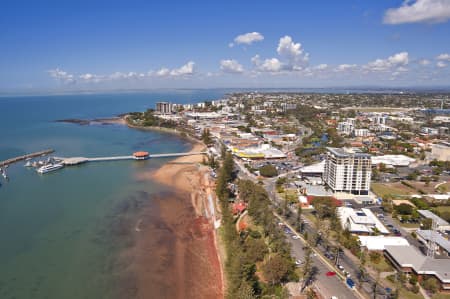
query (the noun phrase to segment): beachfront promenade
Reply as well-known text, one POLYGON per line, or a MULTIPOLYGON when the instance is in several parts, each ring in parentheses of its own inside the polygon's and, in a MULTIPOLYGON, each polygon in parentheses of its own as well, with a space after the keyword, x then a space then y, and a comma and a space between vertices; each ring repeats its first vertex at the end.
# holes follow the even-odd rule
POLYGON ((185 152, 183 153, 176 153, 154 154, 150 154, 144 158, 139 158, 134 155, 124 156, 99 157, 88 158, 84 157, 72 157, 68 158, 58 157, 54 158, 58 160, 61 160, 64 165, 75 165, 84 163, 89 162, 112 161, 127 160, 142 160, 154 158, 166 158, 186 156, 195 155, 200 155, 208 153, 206 152, 185 152))

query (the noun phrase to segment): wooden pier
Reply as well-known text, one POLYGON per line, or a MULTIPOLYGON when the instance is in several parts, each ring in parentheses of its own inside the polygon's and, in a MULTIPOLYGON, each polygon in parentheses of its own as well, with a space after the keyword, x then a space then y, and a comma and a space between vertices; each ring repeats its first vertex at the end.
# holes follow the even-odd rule
POLYGON ((0 167, 1 167, 20 161, 41 156, 47 155, 54 152, 54 150, 52 149, 48 149, 46 150, 45 150, 37 152, 24 155, 12 158, 2 161, 0 161, 0 167))

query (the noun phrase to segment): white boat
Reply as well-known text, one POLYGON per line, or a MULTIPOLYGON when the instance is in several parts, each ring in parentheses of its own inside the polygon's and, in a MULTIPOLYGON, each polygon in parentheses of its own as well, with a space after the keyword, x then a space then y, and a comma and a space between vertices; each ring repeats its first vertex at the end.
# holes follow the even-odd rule
POLYGON ((64 167, 64 165, 60 163, 57 163, 53 164, 49 164, 41 167, 37 169, 37 172, 41 174, 47 173, 64 167))
POLYGON ((27 167, 32 167, 32 165, 31 161, 28 160, 25 164, 24 166, 27 167))

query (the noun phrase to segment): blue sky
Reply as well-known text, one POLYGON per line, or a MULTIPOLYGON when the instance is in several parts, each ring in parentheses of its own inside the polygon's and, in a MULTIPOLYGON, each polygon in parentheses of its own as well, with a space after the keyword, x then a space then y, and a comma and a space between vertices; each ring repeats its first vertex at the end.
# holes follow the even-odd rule
POLYGON ((261 87, 316 87, 372 85, 383 86, 450 86, 450 0, 382 1, 308 1, 287 0, 283 1, 103 1, 13 1, 3 3, 0 12, 0 91, 115 89, 156 88, 261 87))

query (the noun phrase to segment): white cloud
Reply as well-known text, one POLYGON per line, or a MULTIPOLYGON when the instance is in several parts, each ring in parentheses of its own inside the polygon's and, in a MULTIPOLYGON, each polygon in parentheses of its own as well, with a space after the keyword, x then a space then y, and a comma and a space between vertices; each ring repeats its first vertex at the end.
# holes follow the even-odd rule
POLYGON ((359 67, 355 64, 341 64, 339 65, 335 68, 336 73, 337 72, 341 72, 354 70, 358 68, 359 67))
POLYGON ((376 72, 377 71, 386 71, 396 67, 400 67, 408 65, 409 61, 409 56, 408 52, 401 52, 391 56, 386 59, 377 59, 374 61, 370 62, 366 65, 364 67, 365 70, 370 71, 376 72))
POLYGON ((179 68, 175 69, 173 69, 170 73, 171 76, 176 76, 174 77, 181 76, 185 76, 194 74, 194 68, 195 64, 193 61, 189 61, 189 62, 179 68))
POLYGON ((282 70, 283 66, 281 62, 276 58, 261 60, 259 55, 256 55, 250 59, 255 66, 257 71, 264 72, 279 72, 282 70))
POLYGON ((320 64, 314 67, 313 68, 313 69, 318 70, 324 70, 328 69, 329 66, 326 64, 320 64))
POLYGON ((450 1, 446 0, 405 0, 400 7, 388 9, 385 13, 383 21, 386 24, 420 23, 422 22, 429 23, 434 23, 445 22, 450 19, 450 1))
POLYGON ((446 53, 443 53, 439 55, 435 58, 438 60, 446 61, 450 62, 450 54, 446 53))
POLYGON ((304 52, 301 43, 294 43, 291 37, 287 35, 279 39, 279 43, 277 49, 277 53, 288 61, 287 68, 294 69, 300 69, 306 65, 307 65, 309 58, 309 54, 304 52))
POLYGON ((169 75, 170 73, 170 69, 164 67, 155 72, 155 75, 158 77, 164 77, 169 75))
POLYGON ((270 58, 262 60, 260 59, 259 55, 254 56, 251 60, 256 67, 256 71, 267 72, 296 71, 300 71, 305 69, 308 64, 309 58, 309 54, 304 52, 301 43, 295 43, 290 36, 285 36, 280 38, 277 48, 277 52, 280 58, 270 58))
POLYGON ((234 43, 230 43, 229 46, 229 47, 233 47, 235 43, 236 44, 242 44, 251 45, 252 43, 264 40, 264 36, 261 34, 257 32, 249 32, 251 33, 247 33, 240 35, 239 35, 234 39, 234 43))
POLYGON ((276 58, 272 58, 270 59, 266 59, 260 64, 258 68, 262 71, 271 72, 278 72, 282 70, 282 63, 276 58))
POLYGON ((431 63, 430 60, 426 59, 421 59, 417 62, 422 66, 426 66, 430 64, 431 63))
POLYGON ((53 79, 54 78, 64 83, 96 83, 108 81, 123 80, 139 80, 147 78, 156 77, 181 77, 193 75, 195 72, 195 64, 193 61, 189 61, 189 62, 179 68, 171 69, 166 68, 162 68, 157 71, 149 71, 148 73, 130 72, 125 73, 123 72, 115 72, 108 75, 99 75, 90 73, 86 73, 82 74, 76 76, 58 68, 47 71, 53 79))
POLYGON ((242 65, 237 61, 233 59, 229 59, 225 60, 221 60, 220 63, 220 68, 223 72, 230 73, 243 73, 244 71, 244 69, 242 65))
POLYGON ((438 61, 436 64, 437 67, 439 68, 443 68, 447 67, 447 64, 443 61, 438 61))
POLYGON ((50 70, 48 72, 52 78, 54 78, 64 83, 68 84, 72 83, 76 83, 76 81, 74 77, 75 76, 71 74, 58 68, 50 70))

